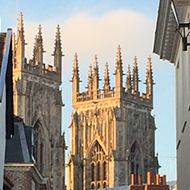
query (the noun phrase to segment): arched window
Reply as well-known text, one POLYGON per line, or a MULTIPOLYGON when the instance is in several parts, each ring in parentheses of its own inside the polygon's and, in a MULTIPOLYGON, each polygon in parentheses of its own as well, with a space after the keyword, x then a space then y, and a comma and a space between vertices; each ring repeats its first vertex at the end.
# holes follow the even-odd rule
POLYGON ((100 181, 100 162, 98 162, 97 167, 97 181, 100 181))
POLYGON ((43 172, 43 143, 41 141, 40 146, 40 171, 43 172))
POLYGON ((104 188, 106 188, 106 182, 104 182, 103 187, 104 188))
MULTIPOLYGON (((139 171, 137 170, 139 170, 139 166, 137 162, 136 167, 136 174, 134 175, 138 176, 139 175, 139 171)), ((136 177, 136 184, 138 184, 138 177, 136 177)))
POLYGON ((131 165, 131 174, 134 174, 134 162, 132 162, 131 165))
POLYGON ((106 180, 106 162, 104 160, 103 167, 103 180, 106 180))
POLYGON ((92 163, 91 166, 91 180, 94 181, 94 172, 95 166, 94 168, 94 163, 92 163))
POLYGON ((94 189, 103 188, 105 184, 107 184, 106 180, 105 182, 107 176, 106 175, 107 169, 106 171, 107 165, 105 153, 102 148, 98 142, 97 141, 93 147, 91 154, 91 165, 89 167, 91 168, 89 168, 91 172, 91 182, 90 186, 91 188, 94 187, 94 189))

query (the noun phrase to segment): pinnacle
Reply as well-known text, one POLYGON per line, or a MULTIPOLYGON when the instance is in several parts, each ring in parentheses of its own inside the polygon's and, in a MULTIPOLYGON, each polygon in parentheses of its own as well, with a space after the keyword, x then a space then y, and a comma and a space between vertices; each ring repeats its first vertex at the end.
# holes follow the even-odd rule
POLYGON ((97 68, 98 67, 97 56, 98 55, 95 55, 94 62, 94 68, 97 68))
POLYGON ((130 65, 128 63, 128 74, 130 74, 130 65))
POLYGON ((23 15, 21 11, 19 15, 18 29, 20 32, 22 30, 23 26, 23 15))
POLYGON ((78 81, 79 79, 79 74, 78 61, 78 56, 76 52, 74 56, 73 70, 73 77, 75 77, 78 81))
POLYGON ((42 28, 40 23, 38 30, 39 28, 38 36, 41 37, 42 37, 42 28))
POLYGON ((109 72, 108 67, 108 63, 106 61, 105 68, 105 77, 103 78, 108 78, 109 77, 108 74, 109 72))
POLYGON ((120 61, 121 59, 121 49, 120 45, 118 45, 117 54, 117 61, 120 61))
POLYGON ((150 55, 148 56, 147 69, 150 70, 151 70, 151 59, 150 55))
POLYGON ((137 66, 137 57, 135 55, 134 60, 134 66, 137 66))
POLYGON ((78 66, 78 57, 77 53, 75 53, 74 58, 74 68, 77 68, 78 66))
POLYGON ((56 30, 57 28, 56 35, 56 40, 58 40, 59 42, 60 38, 60 26, 58 24, 57 26, 56 30))

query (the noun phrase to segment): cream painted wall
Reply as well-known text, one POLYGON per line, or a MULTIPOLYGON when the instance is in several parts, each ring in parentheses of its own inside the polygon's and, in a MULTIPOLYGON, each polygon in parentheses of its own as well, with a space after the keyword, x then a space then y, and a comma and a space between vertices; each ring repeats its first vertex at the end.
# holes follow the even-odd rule
MULTIPOLYGON (((190 119, 190 48, 188 45, 187 50, 188 51, 182 51, 182 43, 180 43, 178 51, 178 54, 175 65, 176 71, 176 130, 177 140, 176 145, 177 145, 176 149, 177 153, 177 185, 179 190, 184 189, 190 189, 190 182, 189 178, 190 170, 190 119)), ((189 19, 190 9, 188 6, 184 21, 189 23, 189 19)), ((188 42, 190 42, 190 37, 188 37, 188 42)))

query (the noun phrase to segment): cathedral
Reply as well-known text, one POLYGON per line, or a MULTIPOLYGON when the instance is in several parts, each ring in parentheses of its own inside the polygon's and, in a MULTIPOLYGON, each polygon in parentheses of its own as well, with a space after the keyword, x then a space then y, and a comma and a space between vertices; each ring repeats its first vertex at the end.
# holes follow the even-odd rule
POLYGON ((128 66, 125 85, 123 79, 124 73, 120 46, 118 46, 117 52, 117 56, 114 75, 115 75, 115 87, 111 88, 108 65, 106 62, 103 83, 103 88, 99 88, 99 70, 97 56, 95 56, 94 65, 89 67, 87 90, 80 93, 80 82, 78 57, 75 53, 74 60, 72 78, 72 99, 73 113, 71 117, 71 122, 69 127, 71 131, 71 142, 70 153, 68 159, 68 177, 67 190, 86 190, 110 187, 125 186, 130 184, 130 178, 131 174, 142 174, 142 181, 146 182, 146 172, 151 171, 153 175, 157 174, 159 166, 157 158, 155 155, 155 130, 156 130, 154 118, 151 114, 153 107, 153 76, 151 58, 148 57, 146 78, 145 82, 146 86, 146 93, 140 93, 139 88, 139 79, 137 59, 135 56, 132 73, 129 65, 128 66))
POLYGON ((62 57, 63 56, 61 44, 60 29, 58 25, 56 30, 55 45, 53 54, 54 60, 54 65, 47 65, 44 63, 43 56, 44 51, 43 44, 42 29, 39 25, 39 31, 35 38, 33 53, 33 58, 28 61, 25 55, 25 46, 26 44, 25 39, 22 13, 20 13, 18 24, 17 37, 13 36, 12 42, 13 56, 13 87, 14 109, 14 114, 20 116, 23 120, 25 124, 34 128, 34 146, 32 151, 35 162, 42 175, 50 180, 52 190, 60 190, 65 189, 65 175, 64 171, 65 163, 65 148, 66 150, 64 134, 62 136, 62 124, 61 126, 62 108, 63 104, 61 94, 59 87, 61 85, 62 57))

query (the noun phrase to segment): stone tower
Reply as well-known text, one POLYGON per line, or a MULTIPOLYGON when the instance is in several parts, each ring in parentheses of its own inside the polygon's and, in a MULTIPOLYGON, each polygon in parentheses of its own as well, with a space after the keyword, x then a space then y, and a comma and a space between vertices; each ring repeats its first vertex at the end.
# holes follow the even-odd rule
POLYGON ((71 131, 71 149, 68 161, 68 182, 67 186, 68 190, 77 190, 95 189, 107 187, 124 186, 130 184, 130 177, 133 172, 135 175, 142 174, 145 183, 147 171, 151 171, 155 175, 158 171, 159 166, 155 152, 155 123, 151 111, 153 108, 153 80, 151 58, 148 57, 146 83, 146 93, 139 93, 139 79, 137 58, 134 59, 133 71, 133 75, 131 76, 130 66, 128 66, 125 87, 123 87, 123 65, 121 55, 121 48, 118 46, 115 73, 115 87, 111 88, 110 83, 108 64, 106 62, 103 83, 103 89, 99 89, 99 72, 97 56, 95 56, 93 69, 90 65, 88 77, 87 91, 80 93, 79 86, 80 79, 79 76, 79 68, 77 54, 75 54, 72 79, 72 105, 74 110, 71 119, 70 129, 71 131))
POLYGON ((62 108, 63 104, 59 87, 61 84, 62 56, 63 56, 62 51, 60 33, 60 27, 57 26, 55 41, 55 45, 53 54, 54 60, 54 66, 46 65, 43 60, 44 49, 43 44, 42 29, 39 25, 39 31, 35 38, 33 54, 33 58, 28 61, 25 56, 25 46, 26 44, 25 39, 22 12, 19 17, 17 36, 13 38, 13 60, 14 66, 13 70, 14 96, 14 114, 22 117, 26 125, 33 126, 35 130, 35 146, 32 151, 38 167, 43 176, 49 178, 53 190, 64 189, 64 166, 65 161, 64 158, 65 144, 64 135, 61 134, 61 124, 62 108))

